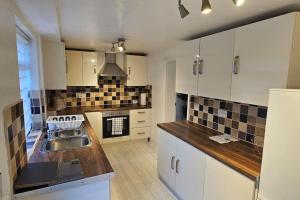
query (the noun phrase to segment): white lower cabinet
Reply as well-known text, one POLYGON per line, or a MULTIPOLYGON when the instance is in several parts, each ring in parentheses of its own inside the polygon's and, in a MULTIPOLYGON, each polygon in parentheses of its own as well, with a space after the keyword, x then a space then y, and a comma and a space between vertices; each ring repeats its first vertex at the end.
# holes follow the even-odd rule
POLYGON ((158 137, 158 164, 157 169, 158 167, 158 173, 161 179, 174 191, 175 191, 175 163, 176 145, 177 139, 173 136, 160 129, 159 128, 158 137))
POLYGON ((255 181, 250 179, 204 153, 176 137, 161 129, 158 129, 158 172, 159 176, 163 181, 179 199, 188 200, 253 200, 255 192, 255 181))
POLYGON ((102 122, 102 112, 88 112, 84 114, 87 116, 88 120, 96 134, 98 139, 101 144, 102 142, 103 135, 102 122))
POLYGON ((150 126, 151 124, 151 109, 139 109, 135 110, 130 110, 130 139, 134 140, 135 139, 150 138, 151 132, 150 126))
POLYGON ((202 152, 188 144, 180 140, 166 132, 160 129, 159 128, 158 155, 158 173, 161 178, 173 191, 180 199, 189 200, 201 200, 203 197, 203 189, 205 177, 205 156, 202 152))
POLYGON ((212 158, 210 156, 206 156, 206 169, 205 173, 204 196, 204 200, 253 200, 255 192, 255 182, 241 174, 237 172, 231 168, 212 158))

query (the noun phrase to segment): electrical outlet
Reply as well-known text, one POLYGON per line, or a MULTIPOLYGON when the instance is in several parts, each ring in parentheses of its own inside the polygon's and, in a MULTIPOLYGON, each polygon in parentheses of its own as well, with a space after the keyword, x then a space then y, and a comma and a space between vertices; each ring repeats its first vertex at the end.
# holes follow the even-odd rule
POLYGON ((226 118, 227 116, 227 111, 222 109, 219 109, 218 112, 218 116, 221 117, 226 118))

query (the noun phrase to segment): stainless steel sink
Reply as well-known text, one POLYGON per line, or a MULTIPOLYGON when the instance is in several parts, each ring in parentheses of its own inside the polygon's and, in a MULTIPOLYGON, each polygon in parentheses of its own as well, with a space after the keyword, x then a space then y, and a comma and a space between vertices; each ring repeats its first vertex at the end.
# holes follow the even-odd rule
POLYGON ((86 146, 90 144, 90 141, 88 137, 86 136, 82 136, 78 137, 62 138, 61 138, 50 140, 45 140, 42 146, 41 150, 44 151, 57 151, 66 150, 74 148, 82 147, 86 146))
POLYGON ((53 133, 53 136, 56 138, 65 138, 74 137, 83 136, 85 134, 83 130, 79 129, 74 129, 76 130, 61 130, 53 133))
POLYGON ((55 151, 59 151, 66 150, 74 148, 78 148, 88 146, 91 142, 87 134, 86 135, 86 130, 83 126, 79 129, 69 130, 59 130, 52 132, 48 132, 48 139, 45 139, 41 148, 41 151, 49 151, 47 152, 55 151))

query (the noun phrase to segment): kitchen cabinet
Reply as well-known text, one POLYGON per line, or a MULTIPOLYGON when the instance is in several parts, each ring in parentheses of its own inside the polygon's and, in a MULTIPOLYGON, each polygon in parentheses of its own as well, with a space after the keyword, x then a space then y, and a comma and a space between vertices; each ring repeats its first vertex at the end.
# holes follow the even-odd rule
POLYGON ((94 131, 95 132, 99 142, 100 142, 101 145, 102 143, 103 134, 102 131, 103 133, 102 118, 102 112, 87 112, 84 114, 88 117, 87 118, 91 125, 94 131))
POLYGON ((173 190, 173 192, 176 190, 175 185, 175 164, 176 160, 175 156, 176 152, 176 144, 178 139, 162 130, 163 129, 158 129, 158 153, 157 168, 159 177, 168 185, 169 188, 173 190))
POLYGON ((66 51, 67 69, 67 85, 70 86, 82 86, 83 84, 83 77, 82 64, 83 60, 82 56, 82 52, 78 51, 68 51, 70 50, 66 51))
POLYGON ((150 138, 150 134, 151 118, 151 109, 139 109, 137 110, 130 110, 130 137, 131 139, 135 139, 150 138))
POLYGON ((218 200, 220 199, 225 200, 253 200, 255 192, 255 182, 241 174, 229 167, 209 156, 206 156, 205 178, 204 191, 204 200, 218 200))
POLYGON ((300 88, 300 81, 299 77, 300 71, 300 16, 298 12, 295 12, 258 22, 227 31, 208 36, 195 40, 186 42, 177 47, 179 53, 176 57, 176 92, 227 100, 244 103, 267 106, 268 102, 268 91, 272 88, 289 88, 296 89, 300 88))
POLYGON ((55 42, 46 40, 42 40, 42 49, 43 63, 43 67, 44 79, 45 89, 55 90, 58 89, 65 90, 67 85, 66 70, 65 44, 61 42, 55 42))
POLYGON ((177 50, 176 65, 176 91, 177 93, 181 93, 193 95, 197 95, 198 77, 198 70, 197 63, 199 59, 199 39, 194 40, 185 42, 179 46, 177 50))
POLYGON ((195 199, 200 200, 253 200, 256 193, 256 181, 252 180, 247 177, 210 156, 164 130, 159 128, 158 131, 158 165, 157 167, 159 176, 163 181, 172 191, 176 195, 181 199, 186 199, 191 200, 195 199))
POLYGON ((83 61, 83 66, 82 64, 83 70, 83 86, 97 86, 98 84, 98 78, 97 74, 98 70, 97 65, 97 53, 95 52, 84 52, 82 53, 83 61))
POLYGON ((245 26, 236 29, 235 42, 235 64, 236 72, 233 72, 232 80, 231 97, 232 101, 254 104, 267 106, 269 89, 274 88, 300 88, 300 82, 299 76, 300 72, 300 60, 299 56, 300 48, 300 28, 299 13, 292 13, 273 18, 245 26))
POLYGON ((127 79, 127 86, 146 86, 148 83, 148 72, 147 61, 147 57, 143 56, 133 55, 127 55, 125 56, 126 70, 128 76, 127 79))
POLYGON ((75 51, 68 50, 66 51, 67 67, 67 85, 70 86, 97 86, 98 77, 97 74, 99 70, 97 64, 97 57, 98 57, 96 52, 89 52, 75 51))
POLYGON ((203 199, 203 192, 205 177, 205 154, 188 144, 177 138, 173 136, 161 129, 159 129, 158 152, 158 173, 160 177, 173 191, 180 199, 199 200, 203 199))
POLYGON ((199 76, 198 81, 198 95, 201 96, 215 98, 219 99, 230 100, 231 86, 231 72, 233 63, 234 51, 234 42, 235 30, 230 30, 201 38, 200 43, 200 53, 199 68, 198 72, 199 76))

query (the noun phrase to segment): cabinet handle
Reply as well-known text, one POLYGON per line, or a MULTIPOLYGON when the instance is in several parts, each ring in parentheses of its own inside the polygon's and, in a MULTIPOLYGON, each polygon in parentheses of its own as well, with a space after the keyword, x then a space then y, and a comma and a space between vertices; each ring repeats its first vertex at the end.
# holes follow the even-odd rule
POLYGON ((145 114, 145 110, 144 112, 138 112, 138 114, 145 114))
POLYGON ((203 71, 203 65, 204 61, 202 60, 200 60, 199 63, 198 74, 201 75, 202 75, 203 71))
POLYGON ((176 173, 179 174, 179 168, 178 170, 179 164, 179 160, 176 160, 176 173))
POLYGON ((176 157, 172 156, 171 161, 171 169, 174 170, 174 162, 175 158, 176 157))
POLYGON ((128 75, 131 75, 131 67, 128 67, 128 75))
POLYGON ((197 72, 197 61, 195 60, 193 64, 193 75, 196 75, 197 74, 196 70, 197 72))
POLYGON ((142 135, 146 133, 144 132, 137 132, 138 135, 142 135))
POLYGON ((96 66, 94 66, 94 74, 96 74, 96 66))
POLYGON ((239 66, 240 58, 239 56, 235 56, 233 67, 233 74, 238 74, 238 70, 239 66))
POLYGON ((140 121, 136 121, 139 123, 144 123, 146 121, 144 120, 140 121))
POLYGON ((66 74, 68 74, 68 62, 66 60, 66 74))

